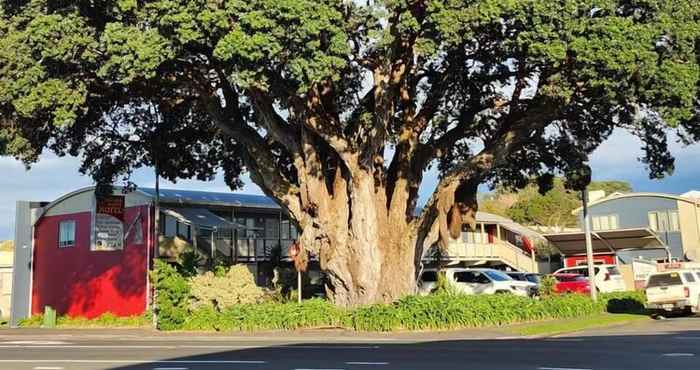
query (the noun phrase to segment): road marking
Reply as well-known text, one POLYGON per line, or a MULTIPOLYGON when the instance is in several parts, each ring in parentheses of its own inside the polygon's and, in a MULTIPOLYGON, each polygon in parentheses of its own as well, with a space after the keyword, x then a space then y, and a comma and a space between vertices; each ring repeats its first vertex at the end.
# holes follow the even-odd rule
POLYGON ((350 365, 387 365, 390 363, 386 362, 345 362, 345 364, 350 365))
MULTIPOLYGON (((250 345, 246 346, 240 345, 0 345, 0 348, 14 348, 37 349, 246 349, 268 347, 259 345, 250 345)), ((376 349, 381 348, 378 346, 362 346, 356 345, 344 346, 322 345, 315 346, 311 345, 283 345, 274 347, 277 349, 376 349)))
POLYGON ((593 369, 583 368, 571 368, 553 367, 539 367, 538 370, 591 370, 593 369))
POLYGON ((16 345, 61 345, 70 344, 69 342, 57 341, 8 341, 4 342, 0 342, 1 344, 16 345))
POLYGON ((56 367, 42 366, 38 366, 33 368, 35 370, 62 370, 65 368, 61 367, 56 367))
POLYGON ((692 353, 667 353, 662 355, 662 356, 667 357, 693 357, 696 355, 692 353))
POLYGON ((18 359, 16 360, 0 360, 0 364, 5 363, 65 363, 88 364, 267 364, 267 361, 229 360, 83 360, 63 359, 41 360, 18 359))

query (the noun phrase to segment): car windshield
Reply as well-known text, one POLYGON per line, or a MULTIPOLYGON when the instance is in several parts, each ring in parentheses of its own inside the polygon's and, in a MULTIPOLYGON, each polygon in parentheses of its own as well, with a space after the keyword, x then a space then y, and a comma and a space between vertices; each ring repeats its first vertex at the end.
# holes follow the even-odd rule
POLYGON ((491 279, 495 281, 503 281, 514 280, 504 273, 497 271, 484 271, 484 274, 488 276, 491 279))
POLYGON ((671 272, 672 273, 659 274, 650 276, 648 285, 647 286, 651 288, 654 287, 659 287, 675 285, 682 285, 682 281, 679 273, 671 272))
POLYGON ((524 274, 514 273, 507 273, 507 275, 511 278, 515 280, 523 281, 526 280, 526 276, 524 274))
POLYGON ((537 275, 533 274, 529 274, 525 276, 527 281, 538 284, 540 283, 540 277, 537 275))
POLYGON ((436 282, 437 280, 437 272, 435 271, 425 271, 421 276, 421 280, 424 282, 436 282))

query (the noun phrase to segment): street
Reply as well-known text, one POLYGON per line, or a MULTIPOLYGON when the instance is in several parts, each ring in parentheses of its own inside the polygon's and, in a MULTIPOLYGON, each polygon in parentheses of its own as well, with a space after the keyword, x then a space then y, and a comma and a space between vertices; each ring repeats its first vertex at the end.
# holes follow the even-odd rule
POLYGON ((243 370, 328 370, 332 369, 357 370, 465 369, 474 370, 589 370, 624 369, 687 370, 700 368, 700 318, 684 318, 664 321, 647 321, 622 327, 547 338, 531 339, 515 338, 490 334, 483 338, 469 339, 459 332, 450 333, 399 335, 306 335, 279 333, 263 336, 239 336, 201 335, 190 333, 162 334, 158 333, 148 334, 114 330, 97 334, 87 329, 84 335, 77 332, 8 330, 0 331, 0 370, 93 370, 100 369, 123 370, 205 370, 220 369, 243 370))

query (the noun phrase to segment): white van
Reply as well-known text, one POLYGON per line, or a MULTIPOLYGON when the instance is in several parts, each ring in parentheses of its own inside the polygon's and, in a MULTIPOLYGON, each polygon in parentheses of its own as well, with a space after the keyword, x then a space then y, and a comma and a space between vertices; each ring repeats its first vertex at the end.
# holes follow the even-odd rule
MULTIPOLYGON (((598 291, 602 293, 626 291, 626 285, 617 265, 604 264, 594 266, 595 278, 595 285, 598 291)), ((560 269, 554 272, 554 275, 563 273, 570 274, 576 274, 588 277, 588 267, 584 265, 560 269)))
POLYGON ((700 272, 692 270, 678 270, 655 273, 650 275, 647 281, 646 296, 648 309, 656 311, 655 314, 666 313, 698 313, 700 309, 700 272))
MULTIPOLYGON (((461 293, 470 295, 485 294, 497 294, 508 293, 523 296, 534 296, 538 294, 538 288, 537 284, 527 281, 518 281, 513 279, 501 271, 493 269, 481 268, 449 268, 441 270, 447 281, 457 289, 461 293)), ((419 280, 418 285, 419 294, 426 295, 434 291, 437 287, 438 272, 433 269, 423 271, 419 280)))

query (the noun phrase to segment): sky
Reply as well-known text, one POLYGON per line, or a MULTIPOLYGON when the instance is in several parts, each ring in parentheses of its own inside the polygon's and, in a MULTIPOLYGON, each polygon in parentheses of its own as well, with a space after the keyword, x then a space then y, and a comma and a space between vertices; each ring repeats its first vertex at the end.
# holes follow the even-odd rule
MULTIPOLYGON (((676 168, 674 174, 661 180, 650 180, 644 165, 637 159, 642 156, 641 143, 637 138, 623 131, 615 131, 608 141, 601 145, 591 158, 591 164, 594 180, 623 180, 631 183, 635 191, 661 192, 675 194, 680 194, 693 189, 700 189, 700 166, 696 163, 700 157, 700 144, 687 147, 677 142, 671 143, 670 148, 676 159, 676 168)), ((15 201, 19 200, 50 201, 79 188, 92 185, 92 180, 78 172, 79 160, 71 157, 60 158, 54 155, 44 155, 30 170, 26 170, 23 164, 11 158, 0 157, 0 240, 13 239, 14 230, 15 201)), ((192 180, 182 180, 174 184, 161 180, 161 187, 196 190, 225 192, 230 191, 220 175, 212 182, 203 182, 192 180)), ((437 173, 432 169, 425 175, 423 184, 420 189, 421 203, 429 197, 437 182, 437 173)), ((153 170, 143 169, 135 173, 132 179, 139 186, 154 187, 153 170)), ((240 192, 252 194, 262 194, 261 190, 247 178, 244 178, 245 186, 240 192)))

